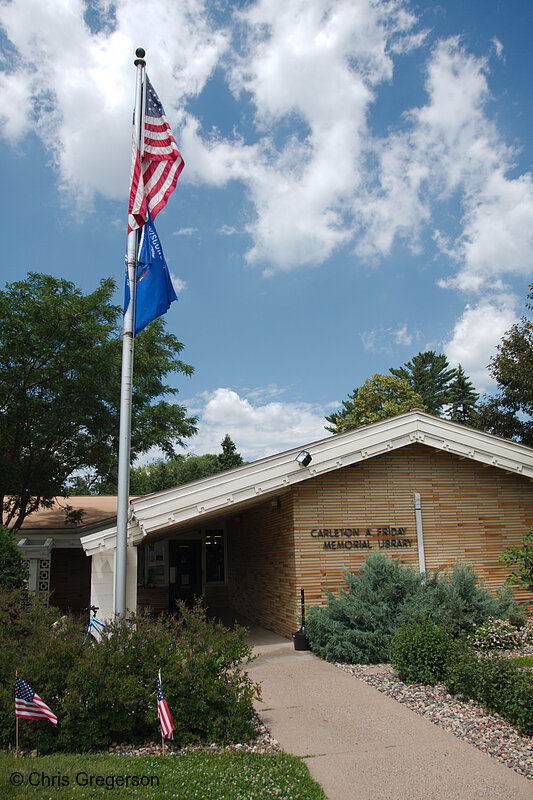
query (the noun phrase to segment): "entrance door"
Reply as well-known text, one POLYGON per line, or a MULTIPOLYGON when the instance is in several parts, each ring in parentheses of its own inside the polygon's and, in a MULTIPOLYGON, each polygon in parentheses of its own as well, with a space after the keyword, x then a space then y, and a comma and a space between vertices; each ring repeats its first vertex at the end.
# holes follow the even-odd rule
POLYGON ((187 540, 185 541, 169 541, 169 611, 176 611, 176 601, 181 600, 191 607, 197 599, 202 597, 202 583, 201 540, 187 540))

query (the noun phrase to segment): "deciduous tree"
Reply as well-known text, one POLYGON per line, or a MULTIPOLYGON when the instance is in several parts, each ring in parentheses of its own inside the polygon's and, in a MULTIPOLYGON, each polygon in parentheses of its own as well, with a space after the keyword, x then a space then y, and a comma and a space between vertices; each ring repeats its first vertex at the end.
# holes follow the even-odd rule
MULTIPOLYGON (((525 316, 519 322, 512 326, 504 336, 489 364, 489 371, 498 383, 498 392, 494 397, 488 398, 479 405, 476 423, 478 427, 493 433, 518 440, 533 446, 533 321, 525 316)), ((528 300, 533 302, 533 283, 528 291, 528 300)), ((533 303, 529 301, 526 305, 527 310, 533 310, 533 303)))
MULTIPOLYGON (((121 310, 110 301, 115 287, 112 280, 103 280, 94 292, 85 295, 69 281, 31 272, 26 280, 7 285, 0 297, 0 521, 12 529, 19 529, 26 516, 40 506, 49 505, 75 471, 91 467, 101 476, 113 476, 117 458, 120 369, 122 338, 120 330, 121 310)), ((162 398, 178 393, 164 382, 171 372, 190 374, 193 368, 176 358, 183 346, 176 337, 166 332, 163 321, 157 320, 136 338, 132 420, 132 458, 157 445, 170 455, 178 443, 195 432, 195 419, 187 416, 185 408, 162 398)))
MULTIPOLYGON (((405 379, 393 376, 375 374, 350 396, 351 409, 345 404, 346 413, 338 413, 337 418, 337 423, 333 432, 338 433, 355 428, 408 411, 414 408, 425 409, 422 397, 416 393, 405 379)), ((332 420, 333 414, 328 420, 332 420)))

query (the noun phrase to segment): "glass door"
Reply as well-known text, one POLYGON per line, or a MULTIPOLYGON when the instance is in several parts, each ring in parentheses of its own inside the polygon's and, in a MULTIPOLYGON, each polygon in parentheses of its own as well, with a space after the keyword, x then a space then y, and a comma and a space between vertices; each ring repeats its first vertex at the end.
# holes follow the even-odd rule
POLYGON ((202 597, 202 546, 200 540, 169 541, 169 611, 176 611, 176 601, 181 600, 189 606, 193 605, 196 600, 202 597))

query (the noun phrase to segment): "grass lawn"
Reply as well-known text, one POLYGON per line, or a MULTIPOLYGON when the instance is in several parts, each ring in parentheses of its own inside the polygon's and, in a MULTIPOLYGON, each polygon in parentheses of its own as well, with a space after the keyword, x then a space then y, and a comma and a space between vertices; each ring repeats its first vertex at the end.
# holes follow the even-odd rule
POLYGON ((511 659, 512 661, 520 666, 533 667, 533 655, 528 656, 519 656, 515 658, 511 659))
POLYGON ((75 754, 15 758, 11 753, 0 753, 0 796, 5 800, 82 800, 104 798, 108 800, 122 800, 126 794, 141 800, 265 800, 270 797, 279 800, 326 800, 323 790, 310 776, 306 765, 301 759, 284 753, 268 755, 229 751, 218 753, 199 752, 179 756, 153 757, 139 757, 75 754))

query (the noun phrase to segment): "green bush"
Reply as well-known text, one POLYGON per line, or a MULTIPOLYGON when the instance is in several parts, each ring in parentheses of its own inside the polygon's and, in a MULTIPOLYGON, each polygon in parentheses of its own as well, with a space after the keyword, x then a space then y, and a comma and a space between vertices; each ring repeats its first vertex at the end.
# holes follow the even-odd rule
POLYGON ((163 687, 175 727, 174 740, 179 744, 216 741, 223 743, 250 738, 252 732, 254 683, 240 668, 249 661, 251 650, 245 642, 246 630, 238 627, 231 630, 207 619, 203 608, 181 608, 175 618, 167 615, 154 619, 142 614, 133 618, 133 624, 112 624, 110 633, 95 645, 83 644, 84 635, 81 626, 71 619, 63 619, 56 628, 51 626, 58 613, 45 609, 33 598, 20 602, 12 595, 0 595, 0 630, 7 632, 0 651, 0 745, 8 746, 14 743, 13 697, 15 668, 58 716, 58 728, 41 721, 20 721, 21 746, 36 748, 40 751, 86 751, 107 746, 113 742, 130 742, 159 737, 156 700, 157 669, 161 669, 163 687))
POLYGON ((449 574, 437 571, 424 576, 379 551, 373 551, 366 559, 359 574, 345 572, 344 577, 347 588, 335 594, 326 592, 326 607, 311 606, 306 611, 306 631, 312 650, 325 660, 349 663, 376 663, 389 661, 392 637, 401 623, 428 619, 446 628, 455 638, 474 629, 474 625, 483 623, 489 616, 506 617, 512 612, 518 613, 518 607, 508 586, 498 597, 493 597, 468 564, 456 564, 449 574))
POLYGON ((533 735, 533 673, 528 669, 519 665, 507 658, 499 656, 478 656, 464 643, 453 645, 446 682, 447 687, 450 692, 479 702, 490 713, 498 713, 525 735, 533 735))
POLYGON ((417 683, 432 685, 443 681, 447 674, 449 657, 453 640, 448 631, 430 620, 425 619, 418 622, 402 623, 393 636, 391 652, 391 661, 397 672, 400 680, 409 683, 417 683))
POLYGON ((505 618, 511 613, 519 614, 518 604, 514 600, 513 593, 508 586, 504 587, 495 598, 481 581, 470 564, 457 562, 450 572, 437 570, 426 576, 426 580, 420 591, 413 595, 404 613, 406 619, 427 618, 444 627, 455 637, 473 631, 476 625, 481 624, 490 617, 505 618))
POLYGON ((27 561, 22 558, 21 554, 16 542, 15 536, 2 525, 0 525, 0 587, 7 590, 21 588, 25 586, 28 578, 28 568, 27 561))
POLYGON ((510 623, 509 620, 502 620, 491 617, 481 625, 476 627, 469 636, 469 642, 474 649, 481 650, 507 650, 516 648, 521 646, 523 640, 521 631, 510 623))
POLYGON ((478 689, 479 675, 479 658, 475 652, 470 648, 465 640, 455 640, 452 645, 449 652, 448 668, 445 682, 447 687, 451 694, 461 695, 467 698, 477 699, 479 693, 478 689))
POLYGON ((403 610, 413 594, 419 591, 422 578, 413 570, 401 566, 398 559, 392 559, 382 553, 373 552, 365 561, 358 576, 346 571, 344 577, 347 587, 336 595, 330 592, 326 594, 327 604, 325 608, 313 606, 306 610, 306 630, 312 650, 326 660, 350 663, 378 663, 389 660, 391 639, 402 618, 403 610))

